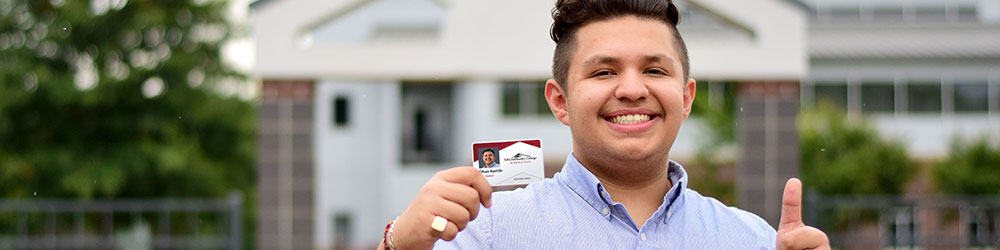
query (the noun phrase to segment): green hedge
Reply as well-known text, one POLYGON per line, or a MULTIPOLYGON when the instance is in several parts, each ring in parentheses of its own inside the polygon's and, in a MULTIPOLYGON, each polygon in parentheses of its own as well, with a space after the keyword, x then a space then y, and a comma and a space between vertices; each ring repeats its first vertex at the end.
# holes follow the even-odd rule
POLYGON ((988 136, 984 136, 970 143, 958 138, 952 142, 949 156, 936 163, 933 168, 933 182, 937 191, 948 194, 977 195, 993 195, 1000 194, 1000 146, 990 143, 988 136))
POLYGON ((903 193, 906 183, 917 173, 917 168, 911 160, 903 144, 898 141, 885 139, 862 117, 850 117, 840 110, 826 104, 821 104, 816 108, 804 108, 800 114, 798 128, 799 128, 801 176, 806 187, 814 189, 824 195, 866 195, 883 194, 894 195, 903 193))

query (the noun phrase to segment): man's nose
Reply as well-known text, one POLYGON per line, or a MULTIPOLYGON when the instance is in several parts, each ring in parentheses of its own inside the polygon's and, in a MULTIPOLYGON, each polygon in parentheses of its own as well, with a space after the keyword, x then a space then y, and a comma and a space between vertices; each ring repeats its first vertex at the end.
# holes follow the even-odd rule
POLYGON ((632 101, 636 101, 646 97, 649 95, 649 90, 646 85, 642 76, 641 72, 637 72, 624 74, 620 77, 620 81, 615 91, 615 97, 619 99, 626 99, 632 101))

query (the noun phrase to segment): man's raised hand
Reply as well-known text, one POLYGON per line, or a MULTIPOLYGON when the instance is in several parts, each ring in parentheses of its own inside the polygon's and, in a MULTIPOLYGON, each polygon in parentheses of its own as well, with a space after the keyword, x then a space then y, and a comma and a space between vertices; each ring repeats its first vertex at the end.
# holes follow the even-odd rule
POLYGON ((490 207, 492 189, 485 177, 473 167, 457 167, 439 172, 426 182, 409 206, 394 223, 393 236, 392 238, 396 249, 404 250, 415 249, 431 249, 439 238, 448 241, 454 239, 458 232, 464 229, 469 221, 475 219, 482 203, 485 207, 490 207), (438 232, 430 227, 436 216, 442 217, 448 221, 443 231, 438 232))
POLYGON ((791 178, 786 183, 783 194, 781 216, 777 232, 776 250, 798 250, 805 249, 828 250, 830 249, 829 241, 825 233, 813 227, 807 226, 801 221, 802 187, 802 182, 795 178, 791 178))

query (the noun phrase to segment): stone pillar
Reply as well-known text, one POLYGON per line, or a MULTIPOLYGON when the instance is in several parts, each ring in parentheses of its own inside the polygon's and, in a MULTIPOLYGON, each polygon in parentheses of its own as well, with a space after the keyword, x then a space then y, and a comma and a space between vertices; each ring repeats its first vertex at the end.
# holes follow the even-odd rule
POLYGON ((777 225, 780 219, 782 194, 785 181, 789 178, 798 176, 799 153, 796 121, 799 105, 799 83, 792 81, 762 81, 740 83, 737 112, 738 120, 737 127, 740 144, 743 150, 736 180, 737 202, 739 207, 760 216, 773 226, 777 225))
POLYGON ((313 112, 314 82, 310 80, 263 80, 258 110, 258 170, 257 174, 258 194, 257 248, 285 250, 296 249, 314 249, 313 219, 314 215, 313 112))

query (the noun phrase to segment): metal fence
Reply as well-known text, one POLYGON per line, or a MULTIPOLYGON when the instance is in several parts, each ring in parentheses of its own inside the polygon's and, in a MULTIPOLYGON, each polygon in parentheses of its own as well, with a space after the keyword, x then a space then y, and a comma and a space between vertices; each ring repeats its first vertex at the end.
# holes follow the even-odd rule
POLYGON ((807 224, 813 225, 827 233, 834 248, 843 249, 1000 249, 1000 196, 906 198, 886 196, 835 197, 812 194, 806 197, 805 217, 807 224))
POLYGON ((94 200, 90 201, 37 199, 0 200, 0 249, 234 249, 242 249, 242 195, 234 192, 222 199, 154 199, 132 200, 94 200))

